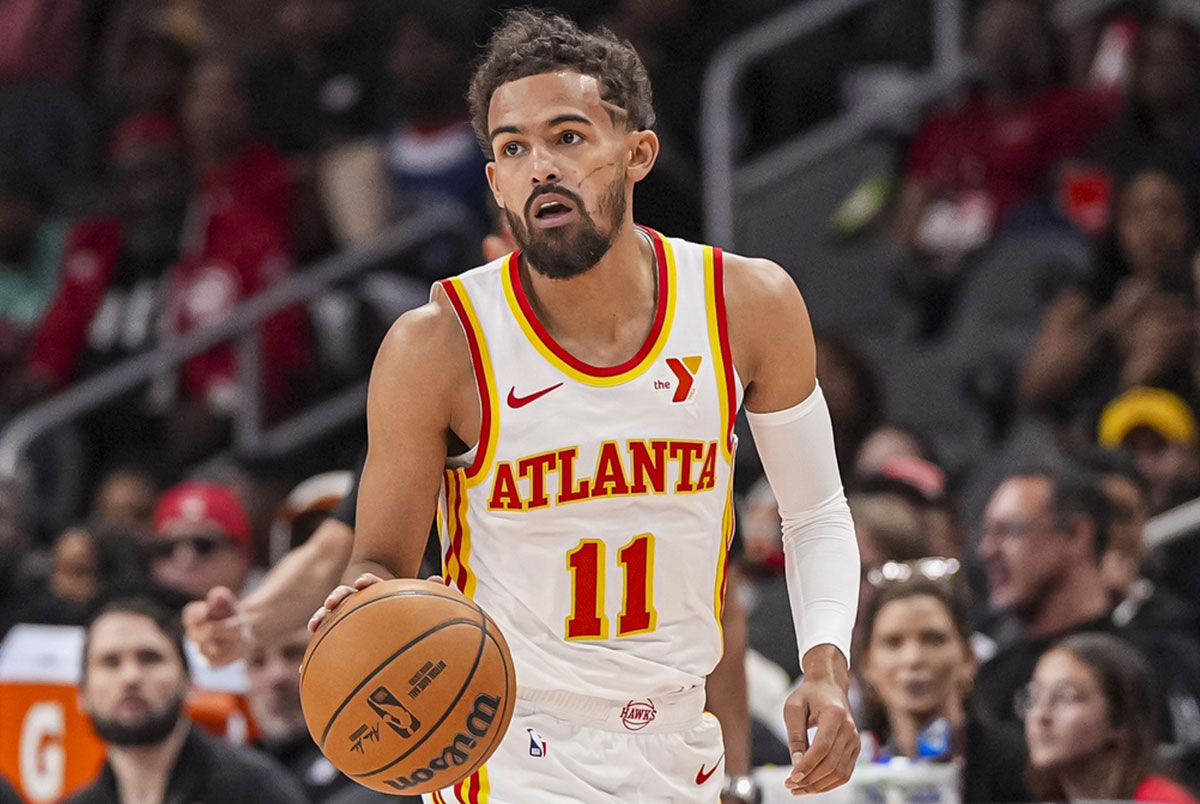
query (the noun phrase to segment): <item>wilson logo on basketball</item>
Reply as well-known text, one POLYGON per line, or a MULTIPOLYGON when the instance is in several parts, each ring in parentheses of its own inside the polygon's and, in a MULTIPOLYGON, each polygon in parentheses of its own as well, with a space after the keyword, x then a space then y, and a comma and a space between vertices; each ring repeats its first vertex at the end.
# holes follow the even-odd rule
POLYGON ((465 733, 461 731, 455 735, 450 744, 446 746, 424 766, 417 768, 406 777, 402 776, 392 779, 386 779, 383 783, 397 791, 404 791, 432 780, 437 773, 448 770, 452 766, 462 766, 472 759, 470 751, 475 748, 479 740, 487 735, 500 708, 501 698, 480 694, 475 698, 472 710, 465 720, 465 733))
POLYGON ((667 358, 665 363, 675 377, 674 381, 658 379, 654 381, 653 386, 655 390, 672 392, 671 403, 678 404, 691 401, 694 396, 695 388, 695 377, 700 367, 703 357, 698 356, 676 357, 667 358))
POLYGON ((368 699, 368 703, 373 711, 401 737, 408 738, 420 728, 420 722, 386 687, 380 686, 371 693, 368 699))
POLYGON ((640 730, 653 721, 656 715, 656 710, 652 702, 647 700, 631 700, 624 707, 621 713, 621 721, 630 732, 640 730))

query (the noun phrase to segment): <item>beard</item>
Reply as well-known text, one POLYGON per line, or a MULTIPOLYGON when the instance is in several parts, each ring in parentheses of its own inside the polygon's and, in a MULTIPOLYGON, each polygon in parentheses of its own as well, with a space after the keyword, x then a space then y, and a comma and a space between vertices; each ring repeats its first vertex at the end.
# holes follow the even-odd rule
POLYGON ((92 713, 90 717, 94 731, 105 743, 125 747, 135 747, 156 745, 162 743, 170 734, 181 718, 184 702, 183 697, 179 696, 170 702, 160 711, 152 711, 137 721, 130 723, 92 713))
POLYGON ((627 207, 624 175, 618 175, 598 204, 598 215, 609 223, 607 234, 603 233, 579 196, 558 185, 541 185, 530 195, 521 218, 506 208, 505 214, 514 237, 531 267, 549 279, 566 279, 582 274, 594 267, 609 250, 622 224, 627 207), (532 225, 532 206, 537 197, 553 192, 569 200, 580 215, 575 223, 549 229, 535 229, 532 225))

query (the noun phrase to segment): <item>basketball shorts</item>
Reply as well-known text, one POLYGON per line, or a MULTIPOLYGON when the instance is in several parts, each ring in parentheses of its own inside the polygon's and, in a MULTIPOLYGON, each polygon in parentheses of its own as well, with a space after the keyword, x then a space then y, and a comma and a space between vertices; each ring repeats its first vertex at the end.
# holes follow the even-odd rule
POLYGON ((566 693, 521 689, 511 723, 497 750, 480 770, 458 784, 424 797, 426 804, 590 804, 636 803, 717 804, 724 777, 722 735, 717 717, 704 711, 704 687, 695 688, 667 696, 619 702, 566 693))

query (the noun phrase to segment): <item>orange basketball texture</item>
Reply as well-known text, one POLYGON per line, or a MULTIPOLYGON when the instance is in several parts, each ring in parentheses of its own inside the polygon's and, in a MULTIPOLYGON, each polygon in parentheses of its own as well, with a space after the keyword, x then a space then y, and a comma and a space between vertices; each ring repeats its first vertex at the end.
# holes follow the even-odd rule
POLYGON ((387 793, 420 794, 447 787, 477 770, 495 750, 511 719, 516 693, 515 674, 509 649, 496 624, 473 602, 454 589, 423 580, 401 579, 379 582, 350 596, 325 620, 312 637, 301 666, 300 690, 302 707, 310 733, 325 755, 337 768, 367 787, 387 793))

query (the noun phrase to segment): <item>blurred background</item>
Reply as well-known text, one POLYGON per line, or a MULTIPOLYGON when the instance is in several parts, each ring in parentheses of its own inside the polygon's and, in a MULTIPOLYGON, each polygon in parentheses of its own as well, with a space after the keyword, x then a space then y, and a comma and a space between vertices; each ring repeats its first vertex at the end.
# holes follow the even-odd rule
MULTIPOLYGON (((1196 415, 1200 397, 1200 5, 1194 0, 566 0, 544 3, 588 27, 605 25, 636 46, 652 76, 662 157, 635 195, 635 219, 665 233, 780 262, 804 292, 818 338, 818 374, 831 408, 840 463, 858 523, 865 589, 887 586, 887 572, 957 577, 977 658, 990 659, 1020 627, 996 595, 995 551, 980 550, 993 494, 1014 474, 1084 468, 1112 480, 1100 567, 1110 578, 1111 611, 1139 612, 1151 589, 1170 598, 1169 612, 1144 629, 1168 628, 1185 670, 1200 647, 1200 449, 1196 415)), ((365 382, 377 345, 395 317, 427 300, 431 282, 483 262, 480 244, 497 223, 464 99, 472 63, 508 3, 459 0, 3 0, 0 4, 0 638, 14 623, 76 624, 112 588, 174 577, 156 569, 154 510, 164 490, 186 479, 231 488, 247 520, 242 563, 211 582, 246 589, 345 495, 365 442, 365 382), (304 480, 336 471, 338 478, 295 496, 304 480)), ((751 628, 752 710, 766 713, 800 672, 786 626, 777 516, 752 448, 738 451, 738 568, 751 628)), ((1172 755, 1200 742, 1200 679, 1177 683, 1172 755)), ((764 713, 756 764, 778 760, 764 713)))

